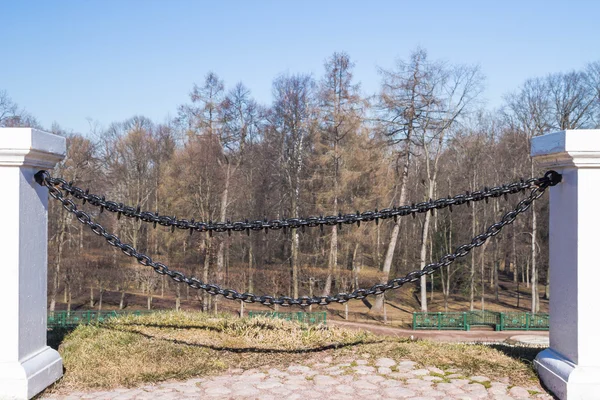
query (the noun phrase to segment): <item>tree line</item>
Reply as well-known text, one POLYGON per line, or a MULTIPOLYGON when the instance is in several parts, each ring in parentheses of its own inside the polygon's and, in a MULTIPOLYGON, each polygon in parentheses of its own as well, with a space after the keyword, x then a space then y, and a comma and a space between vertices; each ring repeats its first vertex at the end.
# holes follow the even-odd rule
MULTIPOLYGON (((175 117, 161 124, 139 115, 87 133, 66 132, 56 122, 49 130, 67 138, 68 156, 53 173, 114 201, 167 215, 204 221, 275 219, 315 215, 336 215, 422 202, 543 174, 530 159, 530 138, 555 130, 600 127, 600 61, 577 70, 528 79, 515 92, 507 93, 500 109, 487 110, 482 98, 485 79, 479 67, 432 60, 424 49, 418 48, 391 67, 378 69, 381 84, 378 93, 365 96, 353 76, 354 64, 347 52, 336 52, 327 59, 321 76, 285 73, 272 82, 272 104, 259 104, 242 82, 227 87, 215 72, 208 73, 177 109, 175 117)), ((352 226, 340 226, 242 234, 181 232, 127 218, 118 219, 90 206, 84 206, 100 223, 135 248, 182 272, 241 291, 290 296, 318 296, 348 291, 386 281, 427 265, 480 233, 510 210, 526 194, 522 194, 419 215, 352 226)), ((156 294, 173 293, 177 309, 183 296, 197 299, 205 311, 218 309, 220 300, 167 281, 149 268, 138 265, 109 246, 51 201, 49 215, 49 307, 52 312, 59 302, 70 309, 73 298, 88 292, 91 306, 101 309, 105 291, 120 292, 120 309, 126 306, 128 292, 144 293, 149 309, 156 294)), ((420 281, 417 297, 423 311, 428 309, 428 291, 442 291, 446 309, 456 295, 468 299, 471 309, 485 309, 485 292, 498 294, 500 273, 531 288, 532 312, 539 312, 540 286, 549 298, 547 197, 543 197, 525 214, 470 255, 420 281)), ((13 103, 7 93, 0 91, 0 126, 40 126, 36 119, 13 103)), ((373 312, 383 311, 384 295, 366 302, 373 312)), ((385 299, 394 301, 396 294, 389 293, 385 299)))

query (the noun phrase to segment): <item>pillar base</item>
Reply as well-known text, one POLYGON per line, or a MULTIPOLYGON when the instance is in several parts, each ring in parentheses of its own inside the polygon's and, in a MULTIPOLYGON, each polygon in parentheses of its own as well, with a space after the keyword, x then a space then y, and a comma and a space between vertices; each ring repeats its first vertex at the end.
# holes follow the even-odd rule
POLYGON ((562 400, 600 400, 600 366, 579 366, 570 361, 558 353, 551 349, 546 349, 538 354, 534 362, 534 365, 544 385, 557 397, 562 400))
POLYGON ((23 361, 7 362, 0 363, 0 399, 5 400, 12 399, 30 399, 34 396, 59 379, 63 374, 63 369, 62 360, 58 352, 50 347, 46 346, 32 356, 23 361))

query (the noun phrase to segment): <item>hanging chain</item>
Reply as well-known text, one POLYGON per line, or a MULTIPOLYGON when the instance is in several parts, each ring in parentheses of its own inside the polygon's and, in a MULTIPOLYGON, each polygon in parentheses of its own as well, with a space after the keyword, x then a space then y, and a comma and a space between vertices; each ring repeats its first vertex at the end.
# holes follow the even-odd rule
POLYGON ((490 188, 486 187, 480 190, 414 204, 371 211, 357 212, 353 214, 343 214, 302 218, 298 217, 293 218, 254 220, 211 222, 203 222, 162 215, 157 212, 143 211, 139 206, 135 207, 108 200, 103 196, 89 193, 89 189, 84 190, 61 178, 51 177, 47 172, 43 171, 43 179, 46 185, 59 187, 66 193, 76 198, 95 206, 100 207, 100 211, 106 210, 117 214, 119 219, 122 215, 132 218, 157 225, 171 227, 173 232, 176 228, 182 230, 212 233, 217 232, 245 232, 249 235, 250 231, 275 230, 300 229, 329 226, 338 225, 340 229, 344 225, 355 224, 359 227, 361 222, 379 221, 392 218, 396 221, 400 217, 421 213, 432 212, 437 209, 449 208, 452 212, 452 207, 472 202, 487 201, 491 198, 506 197, 510 194, 515 194, 540 185, 545 178, 532 178, 490 188))
POLYGON ((331 303, 344 303, 354 299, 362 299, 370 295, 379 295, 391 289, 397 289, 410 282, 415 282, 425 275, 430 275, 439 269, 453 263, 456 259, 464 257, 474 248, 483 245, 489 238, 498 234, 504 226, 512 223, 518 215, 528 210, 533 202, 542 196, 548 187, 558 184, 563 177, 555 171, 549 171, 541 178, 525 181, 530 182, 531 190, 528 196, 519 202, 514 210, 507 212, 500 221, 493 224, 483 233, 476 236, 468 243, 457 247, 453 253, 447 254, 440 258, 438 262, 427 264, 422 269, 413 271, 402 277, 393 279, 385 283, 375 285, 367 289, 361 288, 349 293, 339 293, 333 296, 305 297, 294 298, 286 296, 277 297, 265 295, 260 296, 250 293, 240 293, 233 289, 222 288, 218 285, 205 283, 194 277, 188 277, 182 273, 168 268, 165 264, 153 261, 149 256, 139 252, 132 246, 121 241, 117 236, 106 231, 104 227, 93 221, 90 215, 78 209, 75 203, 64 194, 55 184, 55 178, 51 178, 45 171, 40 171, 34 176, 37 182, 48 187, 50 196, 59 201, 66 210, 74 215, 78 221, 87 226, 96 234, 103 237, 111 245, 120 249, 128 256, 134 258, 142 265, 152 267, 158 274, 167 275, 177 282, 182 282, 196 289, 202 289, 212 295, 221 295, 228 299, 260 304, 288 306, 298 305, 303 307, 311 305, 327 305, 331 303))

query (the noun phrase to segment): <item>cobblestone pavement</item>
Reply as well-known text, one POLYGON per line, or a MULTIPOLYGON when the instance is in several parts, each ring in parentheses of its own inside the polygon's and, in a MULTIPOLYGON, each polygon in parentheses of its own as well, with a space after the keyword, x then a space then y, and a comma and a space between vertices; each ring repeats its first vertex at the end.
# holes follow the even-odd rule
POLYGON ((437 399, 507 399, 553 399, 538 384, 524 387, 510 385, 507 378, 495 382, 484 376, 465 376, 455 369, 419 368, 415 362, 385 358, 371 359, 364 355, 338 360, 334 363, 331 357, 307 362, 303 365, 292 365, 286 368, 266 368, 246 370, 230 370, 227 374, 178 382, 172 381, 130 389, 122 388, 104 391, 46 395, 42 399, 64 400, 87 399, 140 400, 208 399, 212 398, 227 399, 321 399, 341 399, 346 400, 351 398, 432 400, 437 399))

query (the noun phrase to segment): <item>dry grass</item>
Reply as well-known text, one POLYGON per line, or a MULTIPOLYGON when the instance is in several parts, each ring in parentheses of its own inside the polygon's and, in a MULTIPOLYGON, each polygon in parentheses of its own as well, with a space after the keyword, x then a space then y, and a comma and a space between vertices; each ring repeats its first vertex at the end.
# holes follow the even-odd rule
POLYGON ((306 354, 324 351, 330 349, 378 341, 376 337, 369 333, 329 328, 324 326, 313 326, 301 325, 285 321, 259 318, 253 319, 240 319, 225 315, 216 318, 207 314, 180 312, 166 312, 136 317, 132 316, 117 318, 101 325, 81 326, 65 337, 59 349, 63 358, 66 373, 57 388, 80 388, 130 386, 145 382, 153 382, 174 378, 183 379, 189 377, 215 374, 230 368, 250 368, 267 364, 296 362, 306 358, 306 354))
POLYGON ((280 320, 262 319, 240 319, 224 315, 217 318, 202 313, 166 312, 137 317, 131 316, 118 318, 98 326, 81 326, 66 336, 59 349, 62 355, 66 371, 65 376, 52 390, 65 390, 133 386, 144 383, 217 374, 232 368, 254 368, 267 365, 285 366, 326 355, 345 357, 351 354, 372 354, 373 358, 386 356, 413 360, 425 366, 436 366, 440 368, 457 368, 469 375, 482 374, 492 378, 510 375, 512 383, 519 384, 536 378, 529 364, 505 355, 500 351, 484 346, 434 343, 426 341, 413 342, 385 337, 378 337, 370 333, 323 326, 308 326, 280 320))
POLYGON ((423 367, 432 366, 445 370, 450 368, 460 370, 465 377, 477 375, 484 375, 493 380, 508 377, 511 384, 522 385, 539 381, 530 363, 540 349, 523 348, 452 343, 443 343, 424 340, 415 341, 391 339, 381 343, 359 345, 354 351, 369 354, 373 357, 387 357, 395 359, 408 359, 416 362, 423 367))

